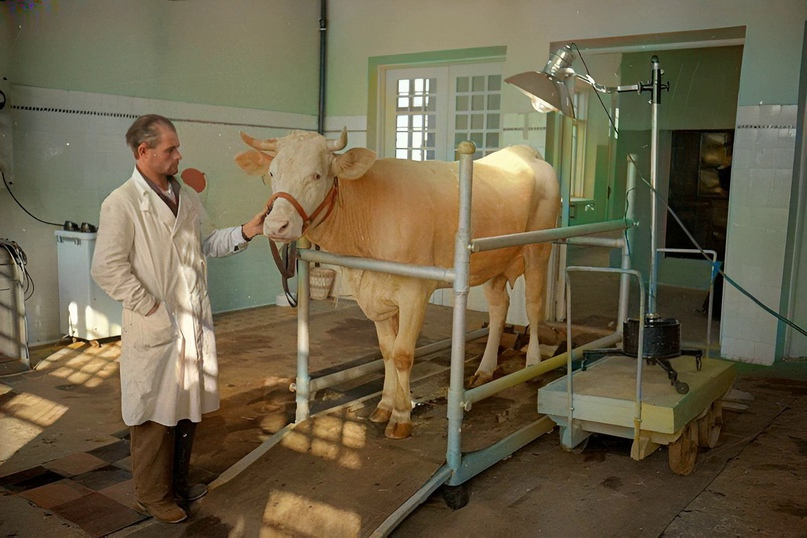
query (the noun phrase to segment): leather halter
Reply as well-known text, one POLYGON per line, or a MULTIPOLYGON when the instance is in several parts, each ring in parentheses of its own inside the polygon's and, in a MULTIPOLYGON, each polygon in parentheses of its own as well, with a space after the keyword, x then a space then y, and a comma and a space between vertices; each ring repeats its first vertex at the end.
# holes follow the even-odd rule
MULTIPOLYGON (((334 207, 338 194, 338 178, 334 178, 332 186, 325 198, 309 217, 306 212, 293 196, 285 192, 280 191, 273 194, 270 198, 267 205, 267 216, 271 211, 275 202, 279 197, 287 200, 295 209, 303 220, 302 230, 300 236, 302 237, 316 217, 327 207, 327 211, 320 222, 327 219, 334 207)), ((297 303, 290 291, 288 285, 288 279, 294 277, 296 270, 296 246, 293 242, 286 245, 287 249, 282 256, 274 241, 268 237, 272 254, 281 276, 283 288, 290 305, 296 307, 297 303)))
POLYGON ((300 237, 304 236, 309 227, 317 216, 327 207, 327 211, 320 222, 325 221, 332 211, 338 194, 338 178, 335 177, 331 188, 323 200, 310 216, 307 215, 304 209, 294 197, 288 193, 281 191, 275 193, 269 198, 267 214, 271 212, 275 201, 280 197, 291 203, 303 221, 300 237))

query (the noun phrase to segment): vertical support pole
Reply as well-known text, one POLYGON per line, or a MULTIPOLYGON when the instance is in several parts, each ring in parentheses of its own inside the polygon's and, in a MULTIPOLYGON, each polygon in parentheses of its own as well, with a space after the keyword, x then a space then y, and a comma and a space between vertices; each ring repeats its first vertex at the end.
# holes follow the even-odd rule
POLYGON ((455 475, 461 466, 461 432, 464 413, 462 405, 465 391, 464 385, 465 337, 466 336, 465 321, 469 284, 472 186, 473 176, 473 156, 477 147, 471 142, 466 141, 459 144, 459 220, 455 243, 454 269, 455 275, 453 286, 454 297, 451 360, 447 415, 448 421, 446 463, 455 475))
POLYGON ((651 103, 651 167, 650 171, 651 193, 651 220, 650 224, 651 238, 651 248, 650 269, 648 289, 647 316, 656 317, 657 267, 657 261, 656 250, 658 246, 657 229, 657 187, 658 165, 659 157, 658 152, 659 138, 658 115, 661 86, 661 72, 658 57, 654 55, 651 59, 652 69, 651 90, 652 94, 651 103))
MULTIPOLYGON (((637 172, 636 161, 637 157, 636 154, 629 154, 627 159, 626 208, 625 217, 635 223, 635 192, 637 172)), ((618 307, 617 330, 621 330, 628 316, 628 310, 630 283, 630 275, 627 273, 622 273, 620 277, 619 300, 618 307)), ((622 249, 622 256, 621 267, 624 271, 630 269, 631 264, 630 259, 630 249, 634 244, 634 235, 635 237, 634 225, 624 231, 625 240, 622 249)))
MULTIPOLYGON (((297 361, 296 394, 296 411, 295 422, 299 423, 307 419, 310 414, 309 408, 310 388, 309 360, 310 350, 309 320, 310 316, 309 271, 310 263, 298 258, 298 295, 297 299, 298 319, 298 333, 297 342, 298 346, 297 361)), ((302 248, 310 248, 310 243, 304 239, 300 239, 297 244, 302 248)))

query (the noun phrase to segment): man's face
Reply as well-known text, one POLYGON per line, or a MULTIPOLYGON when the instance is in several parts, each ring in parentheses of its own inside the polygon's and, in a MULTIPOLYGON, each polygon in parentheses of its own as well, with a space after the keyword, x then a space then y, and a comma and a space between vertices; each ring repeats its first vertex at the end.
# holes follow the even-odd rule
POLYGON ((158 128, 160 135, 158 144, 153 148, 149 148, 145 143, 141 144, 138 149, 138 164, 142 171, 148 176, 171 176, 177 174, 179 161, 182 157, 179 151, 179 140, 177 134, 172 130, 160 125, 158 128))

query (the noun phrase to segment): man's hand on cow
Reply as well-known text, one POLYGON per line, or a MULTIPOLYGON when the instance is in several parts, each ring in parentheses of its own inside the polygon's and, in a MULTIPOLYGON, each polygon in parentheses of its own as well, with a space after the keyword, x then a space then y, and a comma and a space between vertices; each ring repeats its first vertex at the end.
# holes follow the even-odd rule
POLYGON ((242 225, 242 234, 246 240, 250 240, 254 237, 263 233, 263 224, 267 214, 267 208, 264 208, 249 221, 242 225))

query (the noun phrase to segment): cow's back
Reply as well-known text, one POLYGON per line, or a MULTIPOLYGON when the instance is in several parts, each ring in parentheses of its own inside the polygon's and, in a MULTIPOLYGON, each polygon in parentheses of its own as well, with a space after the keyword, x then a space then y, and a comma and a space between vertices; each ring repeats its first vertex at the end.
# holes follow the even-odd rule
MULTIPOLYGON (((458 220, 458 162, 428 161, 424 162, 393 159, 379 159, 361 179, 340 182, 340 204, 323 236, 311 238, 328 250, 340 253, 416 264, 449 267, 453 266, 454 244, 458 220)), ((472 203, 472 232, 474 238, 502 235, 535 229, 535 214, 544 198, 557 198, 557 182, 552 168, 527 146, 514 146, 496 152, 474 163, 472 203)), ((512 249, 508 252, 491 252, 475 254, 471 264, 479 266, 502 263, 497 258, 514 255, 512 249)))

